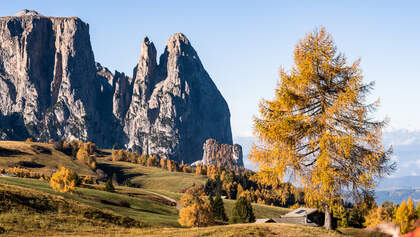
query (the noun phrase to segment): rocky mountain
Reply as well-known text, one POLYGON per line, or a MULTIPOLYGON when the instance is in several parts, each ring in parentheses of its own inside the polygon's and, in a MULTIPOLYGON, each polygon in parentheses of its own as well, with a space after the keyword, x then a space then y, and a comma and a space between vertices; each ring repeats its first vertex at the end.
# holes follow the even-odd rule
POLYGON ((146 37, 143 42, 140 57, 132 78, 117 71, 113 73, 95 61, 90 41, 89 26, 78 18, 46 17, 34 11, 24 10, 13 16, 0 18, 0 138, 20 140, 31 137, 43 142, 49 139, 77 139, 94 142, 103 147, 129 148, 147 154, 154 154, 189 163, 202 158, 204 141, 211 138, 222 144, 232 145, 229 108, 223 97, 205 70, 196 52, 187 38, 180 32, 170 37, 158 64, 156 50, 152 42, 146 37))
POLYGON ((193 166, 197 166, 199 164, 222 166, 232 170, 234 170, 239 167, 244 167, 243 159, 242 148, 239 144, 232 145, 228 144, 221 144, 214 139, 208 139, 203 145, 203 155, 202 160, 197 161, 193 163, 193 166))
POLYGON ((6 139, 23 139, 27 137, 32 137, 42 140, 64 138, 79 138, 83 140, 94 140, 101 144, 110 144, 101 119, 101 111, 97 110, 100 84, 96 77, 94 57, 90 43, 89 26, 78 18, 67 18, 45 17, 34 11, 25 10, 14 16, 0 18, 0 82, 1 138, 6 139))
POLYGON ((168 40, 164 53, 160 56, 159 65, 156 61, 156 50, 152 42, 146 37, 143 42, 141 56, 135 71, 132 100, 126 116, 124 130, 128 137, 128 147, 143 151, 143 153, 168 155, 177 160, 182 160, 189 163, 202 157, 203 152, 202 148, 203 144, 208 138, 213 138, 222 143, 232 144, 232 137, 230 123, 230 112, 227 104, 201 63, 200 59, 188 40, 183 34, 177 33, 168 40))

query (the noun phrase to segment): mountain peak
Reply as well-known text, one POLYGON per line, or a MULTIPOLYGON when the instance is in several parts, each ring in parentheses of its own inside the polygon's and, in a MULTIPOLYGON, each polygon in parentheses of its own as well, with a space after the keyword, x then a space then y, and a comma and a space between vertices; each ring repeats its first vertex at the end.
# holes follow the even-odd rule
POLYGON ((181 42, 187 45, 191 44, 190 43, 187 37, 182 33, 178 32, 179 33, 176 33, 169 38, 168 42, 177 42, 175 41, 181 42))
POLYGON ((42 16, 41 14, 34 10, 33 10, 24 9, 20 11, 13 16, 19 17, 24 16, 42 16))

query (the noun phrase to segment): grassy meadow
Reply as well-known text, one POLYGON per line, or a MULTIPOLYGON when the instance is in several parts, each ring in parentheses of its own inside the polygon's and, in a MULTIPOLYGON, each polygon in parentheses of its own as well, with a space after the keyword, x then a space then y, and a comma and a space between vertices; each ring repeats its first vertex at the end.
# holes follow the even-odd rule
MULTIPOLYGON (((26 178, 0 177, 0 227, 4 230, 6 235, 15 236, 31 236, 35 233, 40 236, 61 236, 65 235, 78 236, 219 236, 371 236, 381 236, 358 229, 347 228, 334 231, 326 231, 322 228, 317 228, 283 224, 246 224, 224 225, 201 228, 182 228, 178 222, 179 211, 170 199, 179 200, 182 195, 182 191, 194 184, 204 184, 207 178, 193 173, 172 172, 156 167, 147 167, 126 162, 111 162, 109 152, 104 151, 101 156, 97 156, 97 165, 109 175, 116 174, 118 181, 128 179, 139 187, 135 188, 116 184, 114 193, 104 191, 104 183, 86 185, 77 188, 74 193, 61 193, 53 190, 47 181, 26 178)), ((42 143, 16 142, 0 142, 0 168, 6 168, 11 164, 21 161, 27 161, 42 165, 42 168, 29 168, 30 171, 41 172, 47 174, 63 165, 80 174, 95 177, 95 173, 85 164, 54 149, 53 145, 42 143), (40 152, 38 146, 45 147, 40 152)), ((253 208, 256 218, 271 218, 286 214, 290 209, 253 203, 253 208)), ((224 199, 226 214, 230 217, 235 201, 224 199)))

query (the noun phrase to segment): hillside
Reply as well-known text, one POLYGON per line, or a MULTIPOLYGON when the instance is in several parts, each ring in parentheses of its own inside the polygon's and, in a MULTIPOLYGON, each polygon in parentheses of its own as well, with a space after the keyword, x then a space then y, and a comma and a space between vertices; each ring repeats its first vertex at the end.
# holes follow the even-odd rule
MULTIPOLYGON (((75 193, 60 193, 52 190, 47 181, 23 178, 0 177, 0 195, 3 194, 3 209, 0 215, 0 225, 10 235, 28 235, 32 232, 44 235, 58 234, 99 235, 103 233, 121 235, 163 236, 199 236, 203 235, 212 236, 236 236, 240 233, 244 236, 256 235, 261 236, 271 236, 280 233, 284 236, 311 236, 341 236, 350 234, 354 236, 368 236, 361 230, 354 229, 342 230, 338 232, 327 232, 320 228, 315 228, 278 224, 274 225, 266 224, 232 225, 203 228, 179 228, 178 219, 178 213, 179 205, 174 204, 182 195, 182 191, 194 184, 198 185, 206 183, 207 177, 193 173, 172 172, 156 167, 149 167, 122 161, 112 161, 110 152, 106 150, 100 150, 96 158, 98 168, 102 169, 111 177, 114 173, 120 185, 116 185, 116 193, 104 192, 104 183, 84 185, 78 188, 75 193), (120 186, 127 179, 137 187, 120 186)), ((0 145, 0 168, 7 168, 12 164, 20 163, 24 161, 43 166, 34 168, 26 167, 30 171, 43 173, 49 175, 61 165, 65 166, 82 175, 97 175, 87 165, 54 149, 53 144, 39 143, 2 141, 0 145)), ((273 218, 287 213, 291 209, 252 203, 256 218, 273 218)), ((226 214, 230 217, 235 201, 224 199, 226 214)))
POLYGON ((175 172, 170 172, 164 169, 153 167, 148 167, 130 163, 128 162, 110 161, 110 156, 101 158, 103 157, 97 159, 97 166, 108 174, 112 174, 115 173, 119 182, 121 183, 128 178, 131 182, 140 186, 141 188, 159 190, 163 190, 178 193, 182 191, 182 190, 195 184, 197 185, 204 184, 207 179, 205 176, 199 176, 191 173, 175 172))
MULTIPOLYGON (((122 161, 112 161, 110 152, 106 150, 99 150, 96 159, 98 168, 103 170, 109 177, 116 176, 118 183, 122 184, 124 180, 128 179, 138 188, 117 185, 115 194, 103 191, 104 183, 86 185, 79 187, 75 193, 60 193, 51 189, 48 182, 35 179, 4 177, 0 177, 0 189, 4 192, 14 192, 12 203, 22 192, 27 196, 22 200, 28 200, 28 194, 33 202, 45 203, 45 200, 62 200, 71 204, 76 209, 68 208, 62 212, 71 212, 64 220, 60 213, 52 212, 45 213, 35 208, 26 210, 25 202, 18 204, 24 206, 23 210, 14 208, 0 214, 0 225, 12 233, 26 234, 26 229, 33 231, 55 231, 72 233, 73 225, 78 225, 76 219, 83 214, 78 213, 79 207, 84 207, 108 213, 112 215, 130 218, 139 222, 142 226, 157 227, 180 227, 177 221, 178 217, 178 209, 171 200, 177 201, 182 195, 182 191, 194 184, 199 185, 206 183, 207 177, 193 173, 172 172, 156 167, 149 167, 122 161), (55 229, 54 224, 57 220, 61 220, 63 226, 61 230, 55 229), (13 223, 20 223, 26 228, 16 228, 13 223), (38 226, 41 221, 43 226, 38 226)), ((85 164, 72 157, 56 150, 52 144, 42 143, 10 141, 1 141, 0 146, 0 169, 6 169, 17 164, 24 167, 31 172, 36 172, 50 175, 62 165, 80 174, 95 177, 96 173, 85 164)), ((261 218, 274 217, 284 214, 288 209, 265 205, 253 204, 256 217, 261 218)), ((100 227, 96 228, 95 221, 83 226, 85 231, 103 231, 100 227)), ((230 216, 235 200, 224 200, 227 215, 230 216)), ((124 228, 116 223, 113 228, 124 228)))
POLYGON ((82 162, 55 149, 52 144, 31 142, 9 141, 0 141, 0 169, 6 169, 10 167, 18 166, 29 169, 34 172, 50 175, 53 171, 57 170, 60 166, 64 166, 74 171, 83 176, 90 176, 95 177, 96 173, 82 162))
MULTIPOLYGON (((0 177, 0 193, 3 197, 1 207, 6 208, 5 204, 15 208, 3 209, 0 214, 0 225, 8 235, 31 236, 35 233, 42 235, 78 235, 101 236, 105 234, 109 235, 128 236, 241 236, 364 236, 387 236, 376 233, 366 232, 360 229, 344 228, 334 231, 327 231, 322 228, 309 227, 287 224, 242 224, 196 228, 178 228, 177 219, 177 209, 160 198, 142 190, 118 186, 117 193, 109 193, 97 190, 79 188, 75 194, 64 194, 58 193, 49 188, 48 183, 30 179, 0 177), (124 201, 130 205, 118 206, 124 201), (30 202, 23 202, 23 200, 33 200, 30 202)), ((258 219, 264 217, 261 213, 266 213, 272 207, 261 205, 253 205, 258 219)), ((229 210, 229 200, 226 206, 229 210)))

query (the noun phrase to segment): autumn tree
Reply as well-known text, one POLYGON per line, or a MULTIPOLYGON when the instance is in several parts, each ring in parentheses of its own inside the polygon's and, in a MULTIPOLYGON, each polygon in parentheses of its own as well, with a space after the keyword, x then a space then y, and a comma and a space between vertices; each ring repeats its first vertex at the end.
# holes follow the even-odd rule
POLYGON ((167 159, 166 158, 162 158, 160 161, 160 167, 164 169, 166 169, 166 161, 167 159))
POLYGON ((169 159, 167 159, 166 162, 166 168, 169 170, 167 171, 172 171, 173 169, 173 162, 169 159))
POLYGON ((201 165, 199 164, 197 164, 195 171, 196 175, 201 175, 202 171, 201 170, 201 165))
POLYGON ((91 144, 86 144, 81 146, 78 150, 76 154, 76 158, 81 161, 88 165, 93 169, 96 169, 96 160, 94 156, 92 155, 90 155, 89 151, 92 151, 90 147, 91 144))
POLYGON ((395 215, 395 220, 394 220, 398 225, 399 223, 401 233, 405 233, 408 232, 409 228, 409 221, 407 213, 408 213, 408 209, 407 205, 405 201, 402 201, 401 205, 398 208, 395 215))
POLYGON ((416 211, 417 219, 420 219, 420 202, 417 203, 416 211))
POLYGON ((365 226, 372 227, 374 227, 378 225, 378 224, 390 222, 392 221, 392 216, 388 216, 390 215, 388 214, 385 207, 381 206, 377 207, 379 208, 375 208, 370 210, 368 215, 365 218, 365 226))
POLYGON ((158 160, 157 156, 153 155, 154 156, 150 156, 147 158, 146 165, 150 167, 154 166, 158 166, 159 164, 159 158, 158 160))
POLYGON ((414 229, 415 225, 414 224, 417 218, 417 216, 413 200, 410 196, 407 202, 403 201, 402 202, 400 206, 398 208, 395 214, 395 221, 398 225, 399 223, 401 233, 404 234, 414 229))
POLYGON ((187 189, 185 193, 182 197, 180 201, 183 207, 179 213, 180 219, 179 217, 178 222, 183 226, 187 226, 200 227, 212 225, 214 223, 214 219, 211 210, 210 202, 203 191, 204 187, 202 186, 194 186, 188 189, 187 189))
POLYGON ((75 173, 68 169, 64 167, 60 167, 60 169, 56 172, 55 172, 51 178, 50 182, 50 186, 55 190, 61 192, 73 192, 75 189, 77 182, 78 182, 77 177, 78 177, 75 173))
POLYGON ((381 130, 386 125, 386 121, 374 121, 369 114, 377 108, 378 102, 370 104, 366 103, 366 95, 373 89, 373 83, 364 84, 358 61, 348 66, 344 54, 338 53, 331 35, 322 28, 306 35, 304 39, 299 41, 294 52, 294 65, 289 73, 280 68, 280 80, 275 91, 274 100, 264 100, 259 104, 260 116, 254 119, 254 132, 260 141, 252 149, 251 159, 259 165, 259 180, 276 188, 289 177, 304 186, 305 200, 308 205, 322 207, 325 211, 325 229, 332 229, 331 206, 349 194, 357 201, 363 192, 373 189, 375 179, 391 172, 394 167, 390 162, 391 149, 385 150, 381 143, 381 130))

